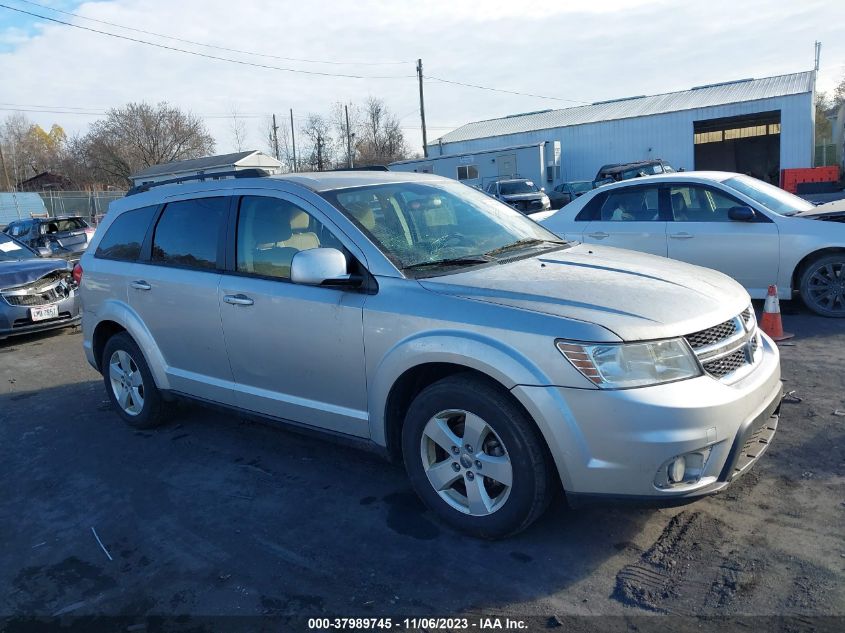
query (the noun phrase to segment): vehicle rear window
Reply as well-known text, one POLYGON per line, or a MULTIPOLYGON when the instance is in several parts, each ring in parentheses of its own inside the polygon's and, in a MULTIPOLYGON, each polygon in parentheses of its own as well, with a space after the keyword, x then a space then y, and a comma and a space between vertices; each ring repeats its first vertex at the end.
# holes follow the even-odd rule
POLYGON ((230 199, 223 197, 213 197, 181 201, 170 203, 166 206, 157 224, 153 240, 152 260, 157 263, 203 269, 215 269, 217 265, 217 253, 221 230, 230 199))
POLYGON ((95 256, 99 258, 134 261, 139 257, 143 241, 156 210, 158 206, 151 206, 125 212, 115 219, 98 245, 95 256))
POLYGON ((87 223, 80 218, 64 218, 62 219, 55 219, 47 221, 47 228, 46 230, 47 234, 71 231, 80 230, 88 227, 87 223))

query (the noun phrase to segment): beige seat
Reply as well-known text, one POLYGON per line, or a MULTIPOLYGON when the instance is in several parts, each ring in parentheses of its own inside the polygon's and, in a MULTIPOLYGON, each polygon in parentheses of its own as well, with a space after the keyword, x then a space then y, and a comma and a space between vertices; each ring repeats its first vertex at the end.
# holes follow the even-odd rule
POLYGON ((299 210, 291 210, 290 226, 291 230, 291 237, 279 244, 278 246, 294 248, 298 250, 306 250, 320 247, 320 242, 316 233, 309 231, 310 225, 310 218, 306 212, 299 210))

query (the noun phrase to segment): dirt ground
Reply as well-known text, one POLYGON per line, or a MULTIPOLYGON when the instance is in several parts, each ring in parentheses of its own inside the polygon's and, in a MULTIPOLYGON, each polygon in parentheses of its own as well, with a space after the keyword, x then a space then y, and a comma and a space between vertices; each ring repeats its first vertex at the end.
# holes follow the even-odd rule
POLYGON ((485 542, 462 536, 437 523, 412 493, 402 470, 369 454, 199 406, 184 406, 174 422, 152 432, 130 430, 110 409, 100 377, 84 362, 80 333, 68 330, 0 342, 0 613, 0 630, 23 630, 21 616, 122 616, 123 630, 143 630, 148 616, 232 616, 360 617, 463 614, 531 617, 545 629, 610 628, 610 620, 566 620, 570 616, 617 616, 622 631, 638 617, 659 614, 714 616, 794 616, 765 625, 766 630, 845 630, 845 418, 833 414, 845 410, 845 325, 785 304, 785 326, 797 336, 781 349, 785 390, 796 396, 783 403, 780 427, 770 450, 752 470, 724 493, 674 510, 610 506, 569 511, 561 500, 532 528, 509 541, 485 542))

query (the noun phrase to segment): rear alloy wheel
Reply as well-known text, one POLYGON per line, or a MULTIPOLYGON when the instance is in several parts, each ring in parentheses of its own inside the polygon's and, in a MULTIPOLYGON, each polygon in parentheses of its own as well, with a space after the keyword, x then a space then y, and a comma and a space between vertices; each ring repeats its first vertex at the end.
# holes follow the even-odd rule
POLYGON ((845 317, 845 254, 835 254, 814 260, 804 268, 800 280, 800 291, 802 299, 809 309, 823 316, 830 317, 845 317))
POLYGON ((443 521, 462 531, 485 538, 499 538, 514 534, 526 528, 541 515, 548 505, 554 490, 554 480, 546 446, 534 423, 508 392, 491 381, 472 374, 457 374, 440 380, 422 390, 409 407, 402 431, 402 452, 409 478, 417 494, 443 521))
POLYGON ((152 428, 165 420, 165 404, 155 383, 142 352, 133 339, 123 331, 109 339, 104 350, 101 365, 105 386, 110 400, 121 418, 131 426, 138 428, 152 428))

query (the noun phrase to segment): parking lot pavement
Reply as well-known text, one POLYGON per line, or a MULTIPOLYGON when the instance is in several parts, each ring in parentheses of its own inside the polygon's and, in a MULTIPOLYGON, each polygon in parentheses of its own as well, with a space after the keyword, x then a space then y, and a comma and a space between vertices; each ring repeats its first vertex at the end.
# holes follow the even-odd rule
POLYGON ((109 614, 137 617, 154 614, 237 614, 357 616, 478 613, 536 615, 681 613, 686 614, 845 614, 845 419, 832 413, 845 407, 845 322, 814 317, 792 307, 784 321, 797 337, 782 350, 785 387, 802 401, 783 405, 780 429, 771 448, 750 473, 721 495, 673 510, 599 506, 570 512, 559 499, 541 521, 520 536, 500 542, 484 542, 459 535, 437 523, 414 496, 401 468, 369 454, 199 406, 182 406, 174 422, 154 431, 136 431, 124 425, 110 409, 100 377, 84 362, 80 334, 69 330, 0 342, 0 521, 3 549, 0 567, 0 615, 109 614))

